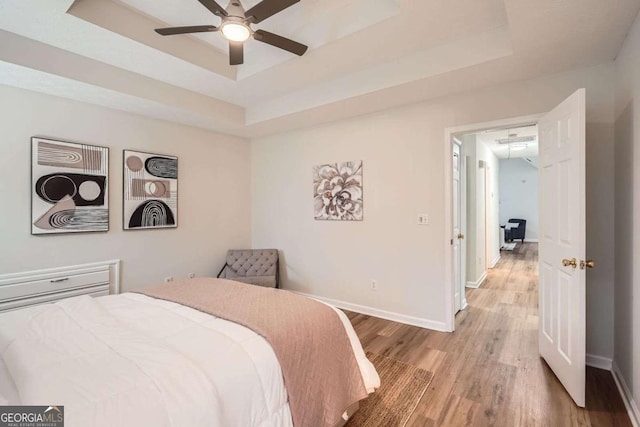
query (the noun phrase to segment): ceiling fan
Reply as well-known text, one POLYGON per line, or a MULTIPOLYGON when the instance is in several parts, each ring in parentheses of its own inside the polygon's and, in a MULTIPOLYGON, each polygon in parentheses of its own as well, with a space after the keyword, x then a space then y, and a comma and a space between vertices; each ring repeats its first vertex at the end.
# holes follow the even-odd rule
POLYGON ((254 31, 250 24, 257 24, 299 2, 301 0, 264 0, 245 12, 240 0, 231 0, 226 10, 214 0, 197 0, 215 15, 221 18, 223 23, 218 27, 210 25, 162 28, 154 30, 159 34, 164 36, 173 35, 206 32, 215 32, 220 31, 223 37, 229 41, 230 65, 242 65, 244 61, 244 42, 252 38, 256 40, 279 48, 301 56, 308 50, 307 46, 284 37, 259 29, 254 31))

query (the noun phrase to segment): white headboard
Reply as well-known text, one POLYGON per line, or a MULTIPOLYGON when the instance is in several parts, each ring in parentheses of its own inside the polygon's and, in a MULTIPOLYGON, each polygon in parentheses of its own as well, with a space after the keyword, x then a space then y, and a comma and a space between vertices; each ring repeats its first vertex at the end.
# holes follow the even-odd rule
POLYGON ((0 312, 36 305, 53 302, 62 299, 80 295, 102 296, 110 294, 116 294, 120 292, 120 260, 112 260, 103 262, 19 273, 0 275, 0 312))

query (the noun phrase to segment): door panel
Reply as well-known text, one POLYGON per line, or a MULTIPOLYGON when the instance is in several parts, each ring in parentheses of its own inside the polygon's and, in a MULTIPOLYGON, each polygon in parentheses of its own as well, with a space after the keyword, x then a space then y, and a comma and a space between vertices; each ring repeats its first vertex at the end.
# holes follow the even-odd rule
POLYGON ((558 348, 559 352, 565 359, 571 365, 571 327, 570 323, 572 316, 572 309, 570 301, 571 295, 571 277, 564 272, 558 272, 559 278, 557 282, 558 302, 558 348))
MULTIPOLYGON (((558 225, 553 211, 555 207, 553 203, 539 203, 540 215, 539 222, 541 230, 539 231, 542 238, 539 242, 546 241, 548 242, 553 241, 558 225)), ((553 188, 556 184, 556 170, 555 165, 551 164, 549 165, 543 165, 540 169, 541 177, 540 181, 542 185, 539 190, 540 194, 547 189, 553 188)), ((539 127, 540 131, 540 140, 543 140, 542 127, 539 127)), ((541 149, 539 153, 543 153, 541 149)))
POLYGON ((492 267, 493 258, 492 249, 492 232, 493 234, 492 213, 493 207, 492 192, 491 169, 488 165, 485 165, 484 171, 485 177, 485 230, 485 273, 492 267))
POLYGON ((453 253, 455 298, 455 312, 461 311, 462 305, 462 288, 461 286, 463 278, 462 269, 463 268, 461 252, 461 243, 458 237, 461 233, 461 202, 460 179, 460 148, 458 144, 453 143, 453 155, 452 159, 453 163, 453 253))
POLYGON ((541 119, 539 123, 540 156, 541 166, 540 212, 541 236, 539 251, 540 264, 539 311, 540 320, 539 335, 540 353, 572 397, 578 406, 585 407, 586 301, 586 273, 579 265, 585 258, 586 224, 585 209, 585 92, 582 88, 541 119), (567 260, 569 264, 564 266, 563 260, 567 260))
POLYGON ((557 209, 561 216, 557 217, 558 229, 558 235, 559 243, 567 247, 571 247, 572 243, 572 235, 575 234, 572 229, 575 216, 571 208, 571 193, 576 189, 572 187, 571 164, 571 160, 566 160, 558 163, 558 174, 557 183, 559 195, 557 209))
POLYGON ((550 311, 554 311, 552 294, 553 286, 553 267, 545 263, 544 262, 540 267, 540 292, 545 298, 539 303, 539 315, 542 321, 541 328, 541 332, 545 334, 545 338, 552 342, 555 338, 554 317, 550 315, 550 311))

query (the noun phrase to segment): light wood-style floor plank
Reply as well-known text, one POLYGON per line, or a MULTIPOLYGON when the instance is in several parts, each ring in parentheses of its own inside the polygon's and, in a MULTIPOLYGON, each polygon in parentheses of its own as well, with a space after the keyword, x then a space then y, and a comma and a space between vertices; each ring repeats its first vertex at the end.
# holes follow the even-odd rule
POLYGON ((412 427, 449 426, 597 426, 632 426, 610 372, 587 368, 587 407, 583 409, 577 407, 538 353, 538 305, 537 244, 518 244, 515 252, 502 252, 502 258, 479 289, 467 289, 468 308, 456 316, 456 332, 451 334, 436 332, 355 313, 348 313, 366 351, 388 356, 434 373, 434 378, 407 424, 412 427))

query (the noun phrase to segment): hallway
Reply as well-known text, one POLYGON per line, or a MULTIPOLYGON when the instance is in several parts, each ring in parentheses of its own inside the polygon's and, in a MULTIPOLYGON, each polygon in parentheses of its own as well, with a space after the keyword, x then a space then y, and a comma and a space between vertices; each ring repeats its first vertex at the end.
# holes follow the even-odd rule
POLYGON ((406 425, 414 426, 544 426, 632 426, 610 372, 591 368, 587 368, 587 409, 578 408, 538 354, 537 280, 537 243, 518 244, 514 252, 503 251, 501 259, 480 288, 467 290, 468 307, 456 316, 456 333, 450 334, 427 330, 355 313, 348 313, 366 351, 391 357, 434 373, 434 378, 406 425))

